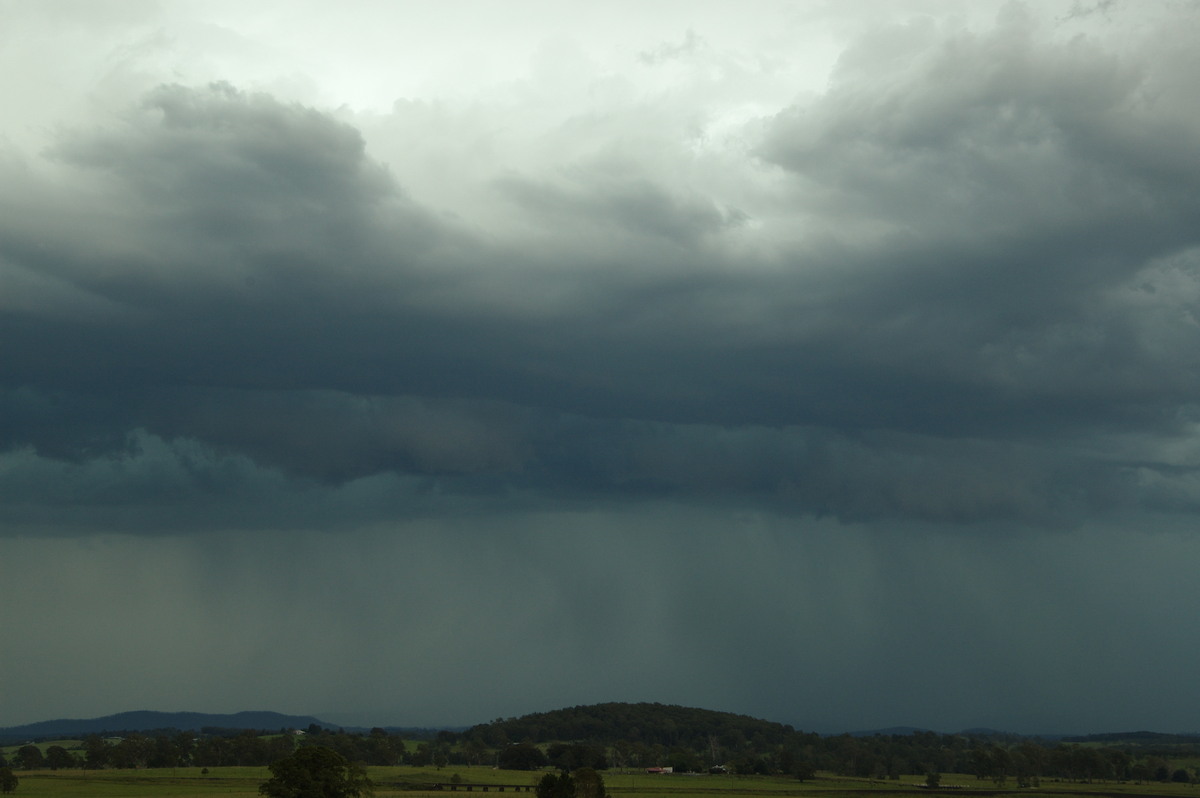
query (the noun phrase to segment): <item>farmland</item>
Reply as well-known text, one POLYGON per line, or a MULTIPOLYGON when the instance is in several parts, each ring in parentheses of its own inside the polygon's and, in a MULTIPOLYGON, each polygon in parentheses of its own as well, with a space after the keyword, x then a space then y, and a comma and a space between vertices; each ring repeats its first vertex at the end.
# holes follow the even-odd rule
POLYGON ((739 798, 743 796, 843 796, 1018 795, 1110 798, 1200 796, 1200 736, 1143 732, 1052 740, 985 731, 944 734, 929 732, 824 736, 749 717, 661 704, 603 704, 502 719, 463 730, 337 730, 312 724, 306 729, 257 730, 204 727, 198 730, 164 729, 30 739, 0 747, 0 764, 19 777, 17 796, 255 796, 278 764, 315 750, 331 752, 342 764, 375 782, 377 795, 439 796, 505 792, 531 797, 529 790, 549 772, 600 772, 612 798, 739 798))
MULTIPOLYGON (((1044 781, 1039 788, 998 788, 990 781, 979 781, 974 775, 944 774, 938 791, 923 788, 924 779, 906 776, 898 780, 877 780, 839 776, 823 772, 805 782, 782 776, 685 775, 649 775, 639 770, 608 771, 603 774, 608 792, 615 798, 687 798, 691 796, 721 798, 802 796, 806 798, 855 798, 859 796, 928 796, 932 794, 990 796, 1060 796, 1064 798, 1151 798, 1200 797, 1200 787, 1193 784, 1157 783, 1044 781)), ((257 798, 259 785, 271 775, 265 767, 175 768, 19 771, 20 783, 15 798, 173 798, 177 796, 225 796, 229 798, 257 798)), ((505 794, 511 794, 513 787, 531 787, 543 772, 513 771, 484 767, 417 768, 409 766, 367 767, 368 775, 376 784, 375 796, 406 796, 410 798, 447 798, 453 779, 455 795, 468 792, 477 797, 486 788, 490 796, 506 785, 505 794)))

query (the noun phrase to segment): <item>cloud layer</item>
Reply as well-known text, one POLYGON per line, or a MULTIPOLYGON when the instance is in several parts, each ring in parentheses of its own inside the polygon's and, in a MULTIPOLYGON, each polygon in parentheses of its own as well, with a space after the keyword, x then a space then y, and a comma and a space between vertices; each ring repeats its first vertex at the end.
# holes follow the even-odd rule
MULTIPOLYGON (((1024 587, 1037 601, 1009 597, 987 568, 960 579, 943 572, 987 559, 1022 571, 1017 540, 1061 567, 1101 550, 1104 563, 1080 576, 1079 596, 1101 596, 1112 564, 1143 543, 1170 558, 1196 510, 1200 173, 1195 12, 1183 6, 1060 8, 1053 15, 1009 3, 983 19, 955 18, 939 5, 891 6, 870 18, 804 7, 799 21, 764 3, 753 48, 723 37, 699 11, 700 30, 661 14, 659 42, 548 35, 483 91, 428 89, 378 109, 318 102, 307 80, 261 79, 280 57, 248 18, 213 24, 112 16, 107 77, 33 147, 29 130, 14 131, 0 159, 0 546, 99 546, 110 564, 148 546, 142 574, 195 564, 206 540, 241 540, 228 560, 279 550, 280 535, 303 535, 285 565, 301 574, 349 540, 387 561, 419 547, 429 576, 482 568, 494 552, 532 592, 517 601, 522 617, 472 616, 468 605, 487 601, 477 583, 451 603, 431 602, 428 627, 391 613, 364 613, 371 629, 405 628, 405 636, 433 647, 447 629, 471 620, 539 651, 562 629, 589 629, 551 662, 634 668, 645 678, 535 695, 514 646, 492 689, 511 693, 504 710, 475 694, 448 713, 463 722, 595 698, 637 698, 753 710, 804 726, 800 696, 771 701, 725 675, 747 663, 670 634, 645 663, 611 652, 632 633, 651 634, 650 622, 693 629, 710 616, 731 641, 776 630, 767 607, 797 613, 769 658, 796 666, 807 656, 805 640, 837 636, 846 648, 807 671, 813 680, 840 672, 883 640, 905 650, 888 679, 933 685, 918 671, 925 650, 947 659, 964 696, 979 677, 1005 683, 976 713, 998 712, 1017 691, 1053 702, 1030 668, 1040 647, 1070 627, 1069 609, 1090 639, 1104 626, 1079 603, 1069 603, 1056 624, 1036 604, 1062 598, 1061 572, 1035 568, 1024 587), (826 82, 798 77, 805 63, 778 29, 800 37, 800 21, 841 38, 826 82), (653 576, 635 564, 644 538, 655 561, 693 550, 697 567, 634 601, 612 597, 653 576), (933 629, 971 626, 933 610, 941 590, 984 616, 959 651, 933 629), (912 642, 895 638, 896 608, 925 557, 939 576, 917 587, 908 613, 918 618, 912 642), (614 604, 572 598, 574 580, 538 578, 539 571, 583 562, 576 576, 614 604), (811 593, 791 586, 781 562, 856 560, 845 570, 827 564, 808 573, 811 593), (993 651, 987 637, 1018 619, 1032 623, 1028 644, 993 651), (815 621, 818 596, 853 596, 832 611, 842 633, 815 621), (192 56, 189 42, 242 65, 223 72, 192 56), (667 663, 684 656, 698 660, 676 684, 667 663)), ((822 722, 999 724, 910 706, 813 712, 822 722)), ((1118 706, 1107 717, 1072 714, 1083 697, 1012 714, 1011 723, 1179 723, 1118 706)), ((372 590, 337 606, 314 625, 314 635, 340 627, 356 602, 391 599, 381 573, 372 590)), ((208 603, 209 585, 183 591, 177 613, 207 624, 224 613, 208 603)), ((271 625, 294 594, 273 572, 257 619, 271 625)), ((23 24, 61 43, 78 19, 26 12, 23 24)), ((243 675, 280 666, 256 659, 253 629, 231 647, 245 659, 243 675)), ((78 547, 59 578, 78 599, 86 568, 78 547)), ((49 643, 4 670, 22 673, 64 652, 49 643)), ((1082 681, 1122 681, 1138 669, 1121 659, 1082 681)), ((365 700, 331 691, 324 706, 365 713, 365 700)), ((4 580, 51 579, 45 568, 5 567, 4 580)), ((344 581, 363 563, 335 563, 322 581, 344 581)), ((1062 644, 1054 674, 1080 667, 1062 644)), ((315 645, 283 631, 279 651, 315 645)), ((12 722, 41 719, 36 698, 12 722)))

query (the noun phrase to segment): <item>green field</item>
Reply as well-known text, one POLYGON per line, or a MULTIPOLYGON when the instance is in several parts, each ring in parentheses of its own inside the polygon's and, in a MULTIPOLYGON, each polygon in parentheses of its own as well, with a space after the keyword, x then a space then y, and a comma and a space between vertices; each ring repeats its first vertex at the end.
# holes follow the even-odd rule
MULTIPOLYGON (((207 775, 192 767, 175 769, 16 771, 21 781, 13 798, 149 798, 181 796, 225 796, 247 798, 258 796, 258 785, 269 777, 266 767, 211 767, 207 775)), ((607 789, 616 798, 686 798, 690 796, 718 798, 803 796, 807 798, 850 798, 882 794, 928 796, 932 793, 918 786, 924 779, 910 776, 894 782, 836 777, 826 774, 802 783, 791 778, 760 776, 749 777, 698 775, 648 775, 640 771, 607 771, 603 775, 607 789)), ((441 769, 399 766, 367 768, 369 777, 377 783, 376 796, 407 796, 411 798, 465 798, 470 785, 470 798, 480 798, 486 784, 489 797, 501 791, 498 785, 507 785, 504 794, 511 797, 515 787, 534 785, 542 772, 496 770, 489 767, 448 767, 441 769), (437 783, 449 784, 456 773, 461 781, 454 790, 434 791, 430 785, 437 783)), ((944 774, 940 791, 944 796, 965 795, 1059 796, 1064 798, 1160 796, 1200 798, 1200 786, 1184 784, 1142 784, 1107 782, 1081 783, 1046 781, 1037 789, 996 789, 991 782, 982 782, 969 775, 944 774)))

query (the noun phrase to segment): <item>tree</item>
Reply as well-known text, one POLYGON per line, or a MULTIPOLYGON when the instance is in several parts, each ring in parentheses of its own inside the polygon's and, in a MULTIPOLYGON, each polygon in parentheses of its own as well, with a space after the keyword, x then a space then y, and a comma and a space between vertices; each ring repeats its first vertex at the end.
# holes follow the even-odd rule
POLYGON ((590 767, 584 767, 576 770, 572 775, 574 783, 574 798, 607 798, 604 782, 599 773, 590 767))
POLYGON ((602 777, 596 770, 588 767, 582 767, 570 774, 563 772, 556 776, 552 773, 545 774, 536 787, 537 798, 608 798, 602 777))
POLYGON ((98 734, 92 734, 85 738, 83 746, 85 752, 84 761, 84 767, 91 769, 101 769, 108 763, 108 746, 98 734))
POLYGON ((365 792, 369 793, 372 786, 363 769, 349 762, 342 756, 331 749, 317 746, 306 746, 300 748, 291 755, 268 766, 273 777, 259 786, 259 792, 270 798, 356 798, 365 792))
POLYGON ((364 745, 364 757, 367 764, 374 765, 388 766, 400 764, 403 760, 405 749, 403 741, 400 737, 390 735, 382 729, 373 728, 364 745))
POLYGON ((514 770, 533 770, 547 765, 547 758, 541 749, 530 743, 519 743, 508 746, 501 751, 498 757, 499 768, 514 770))
POLYGON ((19 748, 14 758, 14 764, 23 769, 28 770, 40 768, 44 765, 44 756, 39 748, 34 745, 28 744, 19 748))
POLYGON ((418 744, 417 748, 409 757, 409 764, 415 767, 425 767, 431 764, 433 757, 430 744, 423 742, 418 744))
POLYGON ((931 770, 926 776, 926 786, 931 789, 935 789, 939 787, 940 783, 940 773, 931 770))
POLYGON ((72 768, 76 766, 76 758, 62 746, 58 745, 52 745, 47 749, 45 757, 45 764, 52 770, 56 770, 62 768, 72 768))
POLYGON ((230 749, 236 765, 244 766, 261 765, 268 761, 266 753, 267 744, 265 739, 252 730, 242 730, 230 740, 230 749))
POLYGON ((806 759, 801 759, 795 765, 793 771, 793 775, 801 782, 814 779, 816 776, 816 771, 811 762, 806 759))
POLYGON ((575 783, 571 776, 564 772, 557 775, 550 773, 546 773, 539 782, 536 788, 537 798, 575 798, 575 783))
POLYGON ((464 747, 464 753, 467 759, 468 764, 477 765, 485 761, 488 751, 486 746, 483 741, 477 738, 473 738, 468 741, 464 747))
POLYGON ((154 752, 154 740, 138 732, 131 732, 109 749, 108 754, 108 761, 110 766, 120 769, 132 769, 146 767, 154 752))
POLYGON ((978 746, 971 751, 972 763, 976 778, 982 780, 991 777, 994 767, 991 754, 988 748, 982 746, 978 746))
POLYGON ((590 767, 596 769, 607 769, 608 765, 603 749, 595 746, 578 743, 556 743, 549 746, 546 751, 547 761, 552 765, 565 772, 570 772, 582 767, 590 767))
POLYGON ((0 793, 7 794, 12 793, 17 787, 19 783, 19 779, 9 767, 2 767, 0 770, 0 793))
MULTIPOLYGON (((681 747, 678 747, 671 750, 668 756, 667 763, 676 773, 695 772, 699 772, 703 770, 703 764, 698 754, 681 747)), ((601 762, 605 762, 602 758, 601 762)))

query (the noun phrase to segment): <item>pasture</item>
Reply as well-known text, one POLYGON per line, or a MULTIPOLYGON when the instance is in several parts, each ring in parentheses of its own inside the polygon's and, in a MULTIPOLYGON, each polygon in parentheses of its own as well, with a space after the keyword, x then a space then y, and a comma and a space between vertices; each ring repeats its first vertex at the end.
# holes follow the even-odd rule
MULTIPOLYGON (((602 773, 609 793, 615 798, 780 798, 858 798, 867 796, 924 798, 939 793, 945 798, 956 796, 1019 796, 1034 798, 1200 798, 1200 786, 1190 784, 1044 781, 1039 788, 1019 789, 1012 784, 1003 789, 969 775, 943 774, 940 790, 922 788, 923 779, 910 776, 897 781, 879 781, 822 775, 804 783, 788 777, 713 775, 649 775, 639 771, 612 771, 602 773)), ((257 798, 259 785, 269 777, 266 767, 214 767, 204 773, 200 767, 87 771, 77 770, 16 771, 21 781, 13 798, 163 798, 215 796, 230 798, 257 798)), ((505 785, 504 796, 533 796, 526 792, 515 793, 510 787, 534 785, 543 772, 497 770, 489 767, 448 767, 441 769, 400 766, 367 768, 368 775, 377 785, 375 795, 379 798, 398 796, 419 798, 481 798, 486 784, 488 798, 496 798, 500 785, 505 785), (453 793, 448 786, 456 773, 460 781, 453 793), (448 785, 439 792, 431 787, 436 783, 448 785)))

